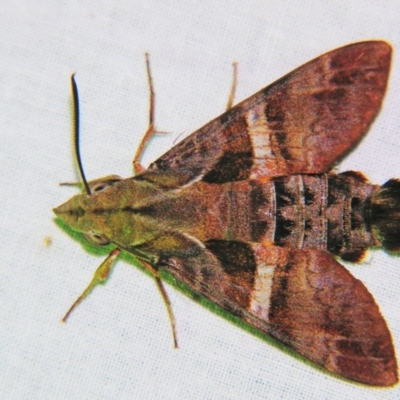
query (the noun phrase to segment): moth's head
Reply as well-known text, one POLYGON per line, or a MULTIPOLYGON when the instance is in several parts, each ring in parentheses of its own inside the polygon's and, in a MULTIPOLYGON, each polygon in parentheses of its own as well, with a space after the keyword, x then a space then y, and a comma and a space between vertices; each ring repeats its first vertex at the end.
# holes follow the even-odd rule
POLYGON ((85 193, 76 195, 63 204, 53 209, 54 212, 58 218, 72 229, 77 232, 83 233, 84 237, 92 244, 97 245, 107 245, 110 241, 103 232, 101 225, 95 217, 96 213, 95 210, 101 208, 104 203, 104 198, 107 198, 106 189, 113 185, 121 179, 120 177, 112 176, 89 182, 90 194, 85 193))

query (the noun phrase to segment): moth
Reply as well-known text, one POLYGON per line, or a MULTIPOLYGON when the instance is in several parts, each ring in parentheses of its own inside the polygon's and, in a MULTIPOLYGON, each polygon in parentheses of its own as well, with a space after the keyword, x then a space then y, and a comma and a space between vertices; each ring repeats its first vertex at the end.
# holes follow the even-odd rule
MULTIPOLYGON (((398 382, 397 364, 391 335, 374 299, 365 286, 345 269, 337 259, 359 262, 369 247, 382 247, 390 251, 400 251, 400 180, 392 179, 381 186, 369 183, 362 173, 351 171, 338 174, 332 171, 333 164, 358 143, 379 111, 387 85, 391 58, 391 46, 383 41, 369 41, 347 45, 327 53, 307 63, 228 110, 186 138, 145 169, 140 165, 140 156, 147 141, 155 132, 151 107, 149 127, 134 160, 136 175, 126 179, 110 176, 87 183, 82 171, 86 192, 75 196, 54 210, 57 217, 74 230, 82 233, 90 242, 101 245, 111 243, 116 247, 99 268, 89 286, 73 305, 67 315, 100 282, 106 280, 120 251, 130 252, 153 274, 164 297, 173 323, 172 311, 158 272, 164 270, 193 290, 265 334, 271 335, 312 362, 348 379, 375 386, 390 386, 398 382)), ((151 91, 152 83, 147 57, 148 73, 151 91)))

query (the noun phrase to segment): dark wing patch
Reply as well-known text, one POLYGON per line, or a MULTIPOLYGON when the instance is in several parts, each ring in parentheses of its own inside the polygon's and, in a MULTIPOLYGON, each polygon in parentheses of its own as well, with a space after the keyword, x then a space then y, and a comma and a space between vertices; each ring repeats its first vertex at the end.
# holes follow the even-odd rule
POLYGON ((194 241, 193 245, 196 249, 196 255, 185 257, 163 257, 161 260, 166 269, 178 279, 185 283, 196 292, 200 293, 206 297, 231 313, 238 316, 243 316, 250 304, 256 270, 256 264, 251 245, 241 242, 232 242, 221 240, 211 240, 205 243, 206 247, 202 248, 194 241))

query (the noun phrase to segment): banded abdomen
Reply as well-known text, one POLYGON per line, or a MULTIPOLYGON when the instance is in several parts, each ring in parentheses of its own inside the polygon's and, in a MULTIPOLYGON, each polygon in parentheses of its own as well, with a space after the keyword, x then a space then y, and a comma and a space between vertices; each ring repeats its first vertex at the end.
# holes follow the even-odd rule
MULTIPOLYGON (((173 209, 178 206, 181 211, 181 218, 175 219, 172 223, 177 223, 179 228, 203 241, 216 239, 222 240, 269 243, 281 247, 308 250, 326 250, 349 261, 359 261, 368 247, 381 245, 393 251, 399 247, 399 231, 400 185, 397 180, 392 180, 381 187, 369 183, 361 173, 349 171, 341 174, 297 175, 272 179, 268 181, 243 181, 218 185, 199 182, 173 199, 173 209)), ((161 206, 163 217, 172 222, 168 217, 168 210, 172 208, 172 204, 168 201, 161 206)))
POLYGON ((326 250, 345 259, 355 261, 359 259, 367 247, 380 244, 371 232, 371 198, 379 190, 378 186, 368 184, 361 174, 349 172, 338 175, 334 174, 310 175, 297 175, 276 179, 260 186, 263 193, 267 187, 267 191, 272 194, 273 201, 269 200, 268 210, 264 205, 260 203, 257 210, 258 220, 266 222, 262 230, 262 225, 258 223, 257 239, 263 241, 271 241, 278 246, 300 249, 311 249, 326 250), (264 215, 274 216, 267 220, 264 215))

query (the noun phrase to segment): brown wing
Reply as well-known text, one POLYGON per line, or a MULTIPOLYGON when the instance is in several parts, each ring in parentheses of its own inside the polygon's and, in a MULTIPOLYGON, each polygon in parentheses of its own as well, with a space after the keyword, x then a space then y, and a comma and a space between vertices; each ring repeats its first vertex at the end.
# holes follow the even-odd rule
POLYGON ((333 163, 359 140, 379 110, 387 84, 391 54, 391 47, 381 40, 352 44, 327 53, 309 62, 237 105, 185 139, 152 164, 140 177, 168 187, 180 186, 199 179, 209 182, 221 183, 231 181, 305 173, 321 173, 329 170, 333 163))
POLYGON ((398 382, 397 367, 391 335, 375 301, 363 284, 355 278, 327 252, 291 250, 272 246, 266 247, 260 244, 213 240, 205 243, 204 249, 193 243, 196 252, 187 257, 173 257, 166 260, 166 269, 193 289, 261 331, 271 335, 311 361, 337 374, 353 380, 376 386, 389 386, 398 382))

